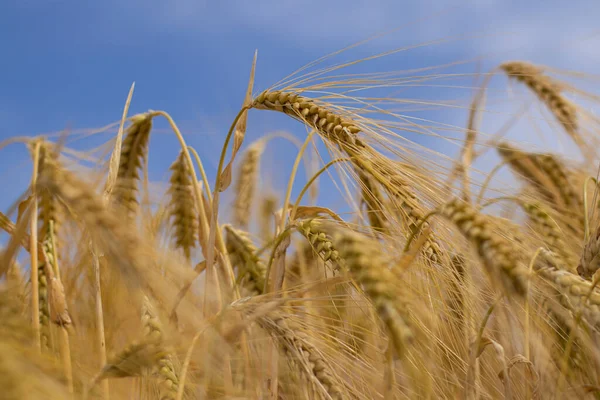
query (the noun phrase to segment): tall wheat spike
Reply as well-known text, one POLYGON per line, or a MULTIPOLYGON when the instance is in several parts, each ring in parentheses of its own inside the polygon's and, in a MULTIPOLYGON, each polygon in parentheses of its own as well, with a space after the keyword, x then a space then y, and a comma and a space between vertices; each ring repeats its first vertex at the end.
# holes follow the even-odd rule
POLYGON ((177 247, 182 249, 187 260, 191 260, 191 251, 196 247, 198 236, 198 217, 196 213, 192 183, 192 179, 183 151, 182 151, 170 168, 172 172, 170 179, 169 193, 171 197, 169 208, 169 212, 175 232, 175 242, 177 247))
POLYGON ((131 123, 126 132, 123 140, 116 181, 113 191, 113 201, 121 206, 125 210, 127 215, 132 216, 136 216, 139 203, 137 196, 140 177, 139 171, 142 167, 147 156, 149 138, 152 127, 152 115, 148 113, 146 114, 139 114, 131 117, 131 123))
POLYGON ((246 151, 240 163, 235 186, 235 199, 233 207, 234 215, 234 223, 242 229, 247 229, 252 211, 252 207, 258 182, 259 166, 262 153, 264 149, 264 141, 258 141, 251 145, 246 151))

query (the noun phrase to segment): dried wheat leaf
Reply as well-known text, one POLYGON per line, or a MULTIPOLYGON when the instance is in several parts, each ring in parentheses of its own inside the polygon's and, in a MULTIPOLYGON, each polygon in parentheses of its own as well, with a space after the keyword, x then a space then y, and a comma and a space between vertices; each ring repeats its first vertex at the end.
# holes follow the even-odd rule
MULTIPOLYGON (((234 134, 234 142, 231 157, 229 162, 222 172, 221 177, 219 191, 225 191, 231 183, 232 179, 232 167, 235 157, 243 142, 247 125, 247 110, 245 110, 237 123, 234 134)), ((254 83, 255 69, 257 56, 257 52, 256 50, 254 57, 247 89, 246 96, 244 100, 243 107, 249 107, 252 102, 252 92, 254 83)))

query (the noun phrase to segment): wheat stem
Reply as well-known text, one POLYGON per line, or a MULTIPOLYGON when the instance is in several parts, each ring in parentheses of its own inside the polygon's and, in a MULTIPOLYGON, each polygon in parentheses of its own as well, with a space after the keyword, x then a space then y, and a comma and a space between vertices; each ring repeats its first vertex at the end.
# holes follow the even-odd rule
POLYGON ((34 335, 34 346, 37 352, 41 354, 41 334, 39 316, 39 303, 38 280, 38 229, 38 215, 37 182, 41 142, 34 143, 33 158, 33 169, 31 181, 32 203, 32 214, 30 222, 30 257, 31 295, 32 319, 34 335))
POLYGON ((323 173, 331 166, 336 163, 340 162, 351 161, 349 158, 340 158, 329 161, 327 164, 314 174, 304 186, 297 198, 290 213, 290 222, 294 221, 298 206, 304 195, 310 188, 313 183, 317 180, 319 176, 323 173))

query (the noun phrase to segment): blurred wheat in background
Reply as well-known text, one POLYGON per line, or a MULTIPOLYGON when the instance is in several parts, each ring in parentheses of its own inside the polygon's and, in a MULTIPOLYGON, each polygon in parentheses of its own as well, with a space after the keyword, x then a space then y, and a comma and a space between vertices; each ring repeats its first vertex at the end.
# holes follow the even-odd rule
POLYGON ((130 116, 129 107, 137 101, 133 84, 126 99, 121 120, 99 130, 7 138, 1 148, 24 146, 29 152, 33 172, 27 189, 0 215, 4 247, 0 255, 0 397, 8 399, 379 399, 498 398, 511 399, 600 398, 600 272, 600 231, 598 185, 600 122, 594 114, 600 99, 592 90, 598 78, 524 61, 506 60, 488 71, 477 71, 474 63, 464 62, 460 74, 447 65, 407 70, 370 70, 370 62, 397 54, 397 50, 345 61, 346 52, 334 53, 295 72, 269 88, 257 90, 253 82, 262 65, 256 55, 247 66, 250 78, 230 126, 219 138, 220 151, 215 174, 167 111, 150 110, 130 116), (165 157, 151 139, 160 133, 180 147, 158 182, 149 178, 153 160, 165 157), (277 129, 250 140, 246 133, 262 119, 274 115, 293 120, 304 136, 277 129), (538 149, 517 127, 524 119, 539 129, 540 143, 566 143, 565 152, 538 149), (269 157, 274 139, 288 140, 296 147, 284 169, 269 157), (428 112, 462 110, 469 116, 462 127, 433 119, 428 112), (402 90, 416 86, 428 93, 422 98, 405 97, 402 90), (272 183, 273 173, 285 169, 286 183, 280 190, 272 183), (111 135, 102 143, 85 141, 101 135, 111 135), (441 99, 451 89, 455 100, 441 99))

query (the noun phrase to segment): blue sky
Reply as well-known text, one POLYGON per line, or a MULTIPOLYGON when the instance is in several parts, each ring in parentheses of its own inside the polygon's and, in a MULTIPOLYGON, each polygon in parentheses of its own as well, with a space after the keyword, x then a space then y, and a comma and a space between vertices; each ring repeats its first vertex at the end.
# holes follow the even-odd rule
MULTIPOLYGON (((342 55, 339 60, 355 59, 396 48, 442 39, 450 39, 444 43, 407 51, 374 63, 375 70, 398 70, 436 65, 484 56, 479 68, 486 70, 507 59, 524 59, 557 67, 596 73, 600 54, 599 1, 531 1, 493 0, 349 1, 345 0, 259 1, 145 0, 86 2, 47 0, 3 0, 0 5, 0 141, 12 136, 59 131, 67 126, 76 129, 100 127, 119 119, 129 86, 135 80, 136 86, 130 114, 155 109, 167 110, 180 125, 189 143, 197 148, 212 177, 226 130, 241 104, 254 51, 259 51, 255 89, 257 93, 309 62, 360 40, 397 28, 394 32, 342 55)), ((0 181, 6 189, 0 200, 0 209, 6 209, 27 185, 30 170, 24 146, 14 145, 0 150, 0 181)), ((164 180, 169 165, 177 154, 177 142, 171 134, 159 133, 151 138, 151 178, 164 180)), ((298 124, 264 112, 255 111, 249 116, 248 142, 273 130, 286 129, 300 135, 305 133, 298 124)), ((282 141, 269 150, 264 162, 271 167, 271 185, 282 191, 295 147, 282 141)), ((465 113, 445 113, 430 116, 451 124, 464 125, 465 113)))

